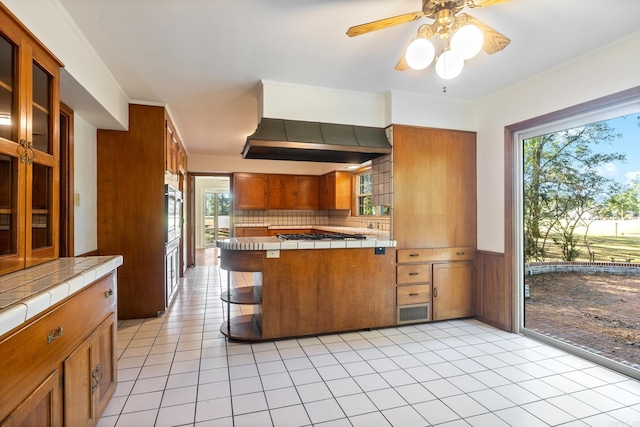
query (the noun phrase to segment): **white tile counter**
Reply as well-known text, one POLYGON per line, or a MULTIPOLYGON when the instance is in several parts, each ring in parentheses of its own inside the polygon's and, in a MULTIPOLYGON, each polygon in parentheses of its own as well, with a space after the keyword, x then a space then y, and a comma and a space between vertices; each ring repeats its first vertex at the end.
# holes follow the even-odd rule
POLYGON ((115 256, 105 256, 62 258, 23 270, 0 276, 0 336, 39 314, 102 277, 115 270, 124 262, 121 255, 115 256))

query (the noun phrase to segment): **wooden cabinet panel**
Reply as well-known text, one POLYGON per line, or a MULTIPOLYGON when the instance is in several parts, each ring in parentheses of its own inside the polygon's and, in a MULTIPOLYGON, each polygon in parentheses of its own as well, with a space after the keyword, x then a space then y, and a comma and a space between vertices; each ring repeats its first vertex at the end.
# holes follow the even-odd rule
POLYGON ((302 210, 316 210, 320 208, 320 178, 316 176, 296 176, 296 189, 295 208, 302 210))
POLYGON ((430 303, 430 285, 410 285, 408 286, 397 286, 397 305, 417 304, 422 303, 430 303))
POLYGON ((431 264, 417 264, 413 265, 399 265, 396 267, 397 273, 397 284, 423 283, 429 283, 431 278, 431 264))
POLYGON ((262 337, 266 339, 273 338, 387 326, 394 324, 395 270, 395 250, 387 248, 385 255, 374 255, 373 248, 354 249, 282 250, 279 258, 264 259, 262 279, 263 298, 262 303, 262 337), (374 276, 363 275, 362 271, 376 271, 374 276))
POLYGON ((319 196, 319 178, 315 176, 281 175, 268 175, 268 209, 287 209, 310 210, 318 209, 320 205, 319 196))
POLYGON ((269 235, 268 227, 235 227, 235 237, 264 237, 269 235))
POLYGON ((65 387, 64 398, 64 405, 66 412, 64 425, 69 427, 74 426, 85 427, 96 424, 95 413, 95 409, 92 397, 92 387, 93 381, 92 374, 94 371, 94 363, 92 355, 93 334, 83 342, 64 362, 65 387))
POLYGON ((292 175, 268 175, 268 209, 294 209, 295 206, 296 176, 292 175))
POLYGON ((114 393, 116 386, 116 356, 115 335, 116 325, 115 314, 111 314, 64 362, 63 365, 65 381, 64 394, 64 403, 65 413, 64 422, 65 426, 91 426, 96 424, 114 393))
POLYGON ((470 132, 393 125, 394 216, 393 227, 393 237, 397 242, 399 248, 419 248, 476 247, 476 144, 475 133, 470 132))
POLYGON ((268 205, 267 192, 267 184, 268 182, 267 175, 255 174, 235 173, 233 179, 233 203, 235 209, 267 209, 268 205))
POLYGON ((346 210, 352 208, 353 194, 352 186, 353 182, 353 174, 345 171, 335 171, 321 176, 321 186, 320 190, 321 196, 321 209, 334 210, 346 210))
MULTIPOLYGON (((165 311, 167 301, 165 279, 165 249, 167 226, 165 211, 165 183, 170 183, 175 187, 179 187, 174 178, 166 175, 166 143, 167 125, 170 121, 165 107, 129 104, 129 131, 98 130, 97 157, 97 229, 98 249, 101 255, 120 254, 126 260, 119 270, 118 314, 120 319, 156 317, 165 311), (125 146, 126 155, 122 154, 125 146)), ((180 255, 184 250, 184 245, 179 244, 180 255)))
POLYGON ((313 229, 268 229, 268 231, 267 235, 270 236, 275 236, 279 234, 308 234, 313 233, 313 229))
POLYGON ((50 375, 1 423, 2 427, 32 426, 53 427, 61 426, 63 422, 62 389, 60 385, 61 381, 59 371, 57 369, 50 375))
POLYGON ((115 311, 99 326, 95 333, 96 343, 97 347, 95 354, 97 361, 97 365, 100 367, 99 372, 97 388, 95 392, 96 406, 96 416, 99 418, 103 414, 116 390, 117 386, 117 320, 115 311))
POLYGON ((429 262, 440 261, 474 260, 475 256, 475 248, 471 247, 452 247, 448 248, 443 248, 423 249, 419 248, 415 249, 398 249, 398 263, 404 263, 429 262))
POLYGON ((433 320, 442 320, 472 316, 475 314, 474 309, 474 270, 472 262, 452 262, 448 263, 437 263, 433 265, 433 320))

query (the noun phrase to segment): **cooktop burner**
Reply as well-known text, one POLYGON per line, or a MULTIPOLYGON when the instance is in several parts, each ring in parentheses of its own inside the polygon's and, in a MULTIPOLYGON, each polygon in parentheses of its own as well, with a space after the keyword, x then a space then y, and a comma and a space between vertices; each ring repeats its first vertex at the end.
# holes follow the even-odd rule
POLYGON ((280 239, 287 240, 365 240, 367 236, 358 234, 334 233, 301 233, 299 234, 277 234, 276 237, 280 239))

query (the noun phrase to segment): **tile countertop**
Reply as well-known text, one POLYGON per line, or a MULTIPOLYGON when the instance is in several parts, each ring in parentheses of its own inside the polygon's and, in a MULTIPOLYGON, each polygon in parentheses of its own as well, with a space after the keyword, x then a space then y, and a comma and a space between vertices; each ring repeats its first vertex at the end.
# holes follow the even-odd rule
POLYGON ((286 241, 273 237, 247 237, 243 238, 232 238, 216 241, 216 247, 229 250, 285 250, 308 249, 324 249, 357 248, 390 247, 396 247, 396 242, 387 238, 378 238, 372 237, 362 240, 313 240, 309 241, 305 240, 292 240, 286 241))
POLYGON ((80 290, 119 267, 123 262, 122 255, 106 256, 62 258, 12 273, 0 276, 0 336, 80 290))

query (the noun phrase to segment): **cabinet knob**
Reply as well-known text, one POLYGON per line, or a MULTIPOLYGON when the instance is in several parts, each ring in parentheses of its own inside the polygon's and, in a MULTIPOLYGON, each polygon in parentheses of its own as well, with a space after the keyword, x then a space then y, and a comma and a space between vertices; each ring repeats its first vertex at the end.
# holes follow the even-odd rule
POLYGON ((48 339, 48 343, 50 344, 59 337, 63 335, 63 329, 60 325, 58 328, 49 332, 47 339, 48 339))
POLYGON ((437 297, 437 288, 434 288, 433 291, 434 297, 437 297))
POLYGON ((104 296, 105 294, 105 299, 107 299, 113 295, 113 290, 111 289, 107 290, 109 291, 105 291, 104 296))

